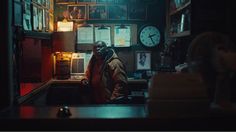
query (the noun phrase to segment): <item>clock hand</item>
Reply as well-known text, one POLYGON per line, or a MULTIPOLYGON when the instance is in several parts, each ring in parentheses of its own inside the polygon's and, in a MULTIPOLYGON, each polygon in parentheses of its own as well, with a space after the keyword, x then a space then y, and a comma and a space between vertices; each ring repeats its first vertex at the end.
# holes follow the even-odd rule
POLYGON ((149 34, 149 36, 150 38, 156 35, 157 34, 151 34, 153 35, 149 34))
POLYGON ((150 37, 151 40, 154 45, 156 43, 154 42, 152 37, 150 37))

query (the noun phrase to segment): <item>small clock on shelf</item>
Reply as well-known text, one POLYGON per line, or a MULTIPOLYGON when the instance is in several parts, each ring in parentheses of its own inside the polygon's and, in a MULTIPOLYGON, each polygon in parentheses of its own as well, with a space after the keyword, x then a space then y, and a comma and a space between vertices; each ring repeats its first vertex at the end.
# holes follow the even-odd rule
POLYGON ((159 29, 155 26, 151 25, 147 25, 143 26, 140 30, 139 35, 139 37, 141 44, 147 47, 153 47, 157 46, 160 42, 161 36, 159 29))

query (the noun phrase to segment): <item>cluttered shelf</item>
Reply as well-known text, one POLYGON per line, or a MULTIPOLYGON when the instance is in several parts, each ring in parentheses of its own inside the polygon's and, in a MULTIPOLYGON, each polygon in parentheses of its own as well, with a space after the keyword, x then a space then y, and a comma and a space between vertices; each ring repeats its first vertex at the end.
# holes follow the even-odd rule
POLYGON ((179 12, 187 7, 191 4, 191 1, 189 1, 187 2, 181 6, 175 9, 176 10, 171 10, 169 14, 170 16, 175 14, 179 12))
POLYGON ((170 34, 170 37, 180 37, 187 36, 191 34, 191 32, 192 31, 189 30, 185 31, 177 33, 170 34))

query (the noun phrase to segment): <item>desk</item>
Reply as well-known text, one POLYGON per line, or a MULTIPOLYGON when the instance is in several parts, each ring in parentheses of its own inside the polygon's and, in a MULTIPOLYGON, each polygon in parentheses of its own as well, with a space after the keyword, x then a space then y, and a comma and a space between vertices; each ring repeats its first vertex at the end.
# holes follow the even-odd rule
POLYGON ((235 122, 236 120, 235 115, 233 116, 231 115, 218 117, 209 115, 209 116, 196 117, 174 118, 152 118, 147 115, 146 105, 113 105, 109 104, 107 105, 89 105, 74 107, 69 107, 72 114, 69 118, 60 118, 56 116, 59 107, 44 107, 26 106, 14 107, 9 110, 5 112, 0 113, 1 130, 62 130, 125 130, 143 130, 141 131, 150 130, 203 130, 236 130, 235 122))

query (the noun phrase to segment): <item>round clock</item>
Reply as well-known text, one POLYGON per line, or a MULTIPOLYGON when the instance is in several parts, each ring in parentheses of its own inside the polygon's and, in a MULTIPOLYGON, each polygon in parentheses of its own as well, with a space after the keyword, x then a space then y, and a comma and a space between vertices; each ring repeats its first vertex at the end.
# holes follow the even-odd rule
POLYGON ((142 27, 140 31, 139 37, 141 44, 142 44, 147 47, 153 47, 159 44, 160 43, 160 39, 161 37, 159 29, 156 27, 151 25, 147 25, 147 26, 142 27))

